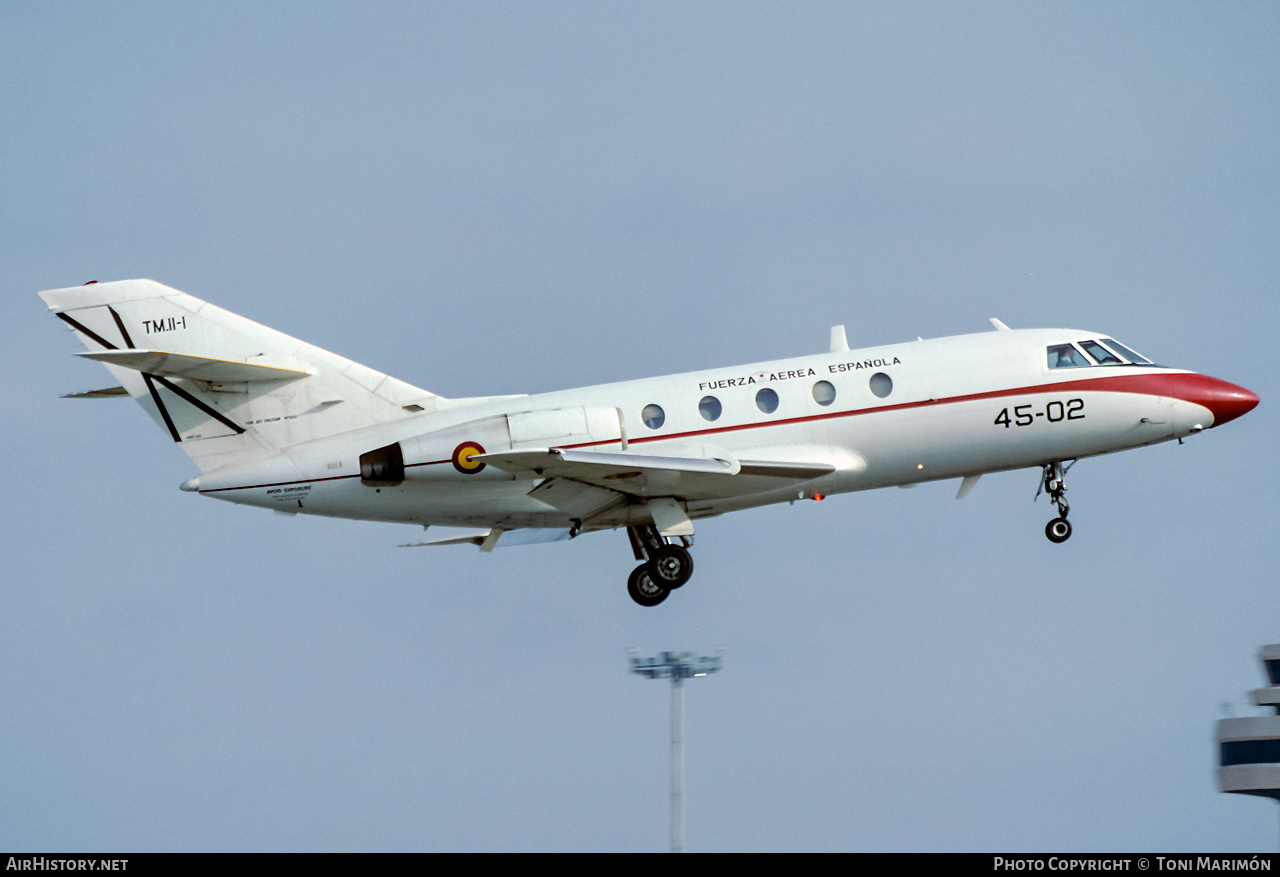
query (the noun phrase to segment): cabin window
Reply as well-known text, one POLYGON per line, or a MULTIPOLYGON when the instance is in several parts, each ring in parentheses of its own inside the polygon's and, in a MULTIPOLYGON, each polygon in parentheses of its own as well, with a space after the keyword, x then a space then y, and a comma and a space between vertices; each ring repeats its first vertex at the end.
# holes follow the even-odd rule
POLYGON ((1080 346, 1095 360, 1101 365, 1123 365, 1123 361, 1096 341, 1090 340, 1080 341, 1080 346))
POLYGON ((656 404, 648 404, 642 409, 641 416, 643 423, 650 429, 658 429, 665 423, 665 413, 662 407, 656 404))
POLYGON ((704 419, 708 421, 715 421, 721 416, 722 410, 721 402, 715 396, 703 396, 699 403, 699 412, 704 419))
POLYGON ((1047 349, 1048 368, 1052 369, 1082 367, 1087 367, 1093 364, 1071 344, 1050 345, 1047 349))
POLYGON ((777 410, 779 403, 779 398, 777 394, 773 389, 766 387, 758 391, 755 398, 756 404, 760 411, 766 414, 770 414, 777 410))
POLYGON ((812 394, 814 399, 819 405, 828 406, 834 402, 836 395, 836 391, 833 385, 826 380, 815 383, 812 389, 812 394))
POLYGON ((870 377, 869 382, 869 386, 873 394, 879 398, 885 398, 889 396, 893 389, 893 383, 890 376, 881 372, 877 372, 870 377))
POLYGON ((1101 343, 1113 351, 1126 358, 1132 363, 1137 364, 1151 364, 1151 361, 1137 354, 1130 349, 1109 338, 1101 338, 1101 343))

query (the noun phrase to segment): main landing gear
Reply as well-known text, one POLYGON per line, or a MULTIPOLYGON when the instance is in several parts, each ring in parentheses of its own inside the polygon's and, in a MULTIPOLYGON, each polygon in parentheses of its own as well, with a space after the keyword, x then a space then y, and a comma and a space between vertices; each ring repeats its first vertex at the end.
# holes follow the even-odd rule
POLYGON ((1059 516, 1051 520, 1045 527, 1045 533, 1050 542, 1063 543, 1071 536, 1072 530, 1071 524, 1067 520, 1069 505, 1065 499, 1065 474, 1073 462, 1065 466, 1061 463, 1048 463, 1043 466, 1042 485, 1036 496, 1039 497, 1041 491, 1047 493, 1051 501, 1055 503, 1059 516))
POLYGON ((628 579, 628 592, 634 601, 643 606, 655 606, 664 601, 671 591, 684 585, 692 575, 693 561, 688 549, 692 542, 686 537, 679 537, 680 545, 660 536, 655 525, 628 527, 628 532, 636 559, 645 561, 632 571, 628 579))

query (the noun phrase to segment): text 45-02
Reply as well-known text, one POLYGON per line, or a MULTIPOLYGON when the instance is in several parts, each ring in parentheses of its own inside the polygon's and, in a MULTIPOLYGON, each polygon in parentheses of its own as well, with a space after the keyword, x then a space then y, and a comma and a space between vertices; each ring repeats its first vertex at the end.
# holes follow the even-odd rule
POLYGON ((1085 419, 1083 399, 1076 398, 1065 401, 1054 400, 1047 403, 1042 411, 1033 411, 1034 406, 1030 404, 1020 405, 1013 408, 1013 416, 1011 420, 1009 408, 1004 408, 994 420, 994 424, 1008 429, 1011 425, 1027 426, 1042 418, 1050 422, 1059 422, 1065 420, 1085 419))

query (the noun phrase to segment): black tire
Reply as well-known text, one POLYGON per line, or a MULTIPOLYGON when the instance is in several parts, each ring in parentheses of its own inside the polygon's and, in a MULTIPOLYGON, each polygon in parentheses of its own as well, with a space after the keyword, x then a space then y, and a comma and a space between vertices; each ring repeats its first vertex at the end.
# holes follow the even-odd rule
POLYGON ((652 552, 647 564, 654 583, 671 590, 681 587, 690 579, 693 571, 693 560, 689 552, 681 546, 672 544, 663 544, 652 552))
POLYGON ((642 564, 633 570, 628 579, 628 592, 634 601, 642 606, 649 607, 656 606, 665 600, 669 595, 670 591, 652 580, 648 564, 642 564))
POLYGON ((1045 533, 1050 542, 1059 543, 1065 542, 1071 536, 1072 530, 1071 524, 1063 517, 1053 518, 1046 526, 1045 533))

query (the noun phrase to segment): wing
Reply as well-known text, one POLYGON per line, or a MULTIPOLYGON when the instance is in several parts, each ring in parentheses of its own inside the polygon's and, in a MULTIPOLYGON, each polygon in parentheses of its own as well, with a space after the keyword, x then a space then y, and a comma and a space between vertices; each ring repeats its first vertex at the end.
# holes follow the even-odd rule
MULTIPOLYGON (((643 498, 676 496, 685 499, 709 499, 759 492, 778 488, 786 482, 808 481, 836 471, 836 465, 822 462, 783 462, 706 458, 653 456, 565 449, 536 449, 483 454, 474 458, 521 477, 533 476, 573 483, 620 495, 643 498)), ((545 489, 546 481, 532 493, 545 489)))
POLYGON ((565 449, 533 449, 483 454, 474 458, 523 478, 542 478, 529 496, 565 513, 585 530, 617 526, 628 520, 628 506, 644 505, 663 535, 692 535, 692 524, 680 503, 759 493, 818 478, 837 470, 835 465, 825 462, 763 461, 702 457, 671 457, 565 449))
POLYGON ((582 531, 629 525, 637 506, 642 506, 663 536, 693 535, 692 523, 682 504, 690 500, 729 497, 777 489, 821 477, 838 470, 865 466, 862 460, 832 448, 782 448, 811 460, 737 460, 725 450, 723 457, 679 457, 557 449, 520 450, 474 455, 471 459, 502 469, 521 479, 539 479, 528 495, 563 513, 574 522, 571 528, 538 528, 509 531, 501 527, 457 531, 400 547, 422 547, 470 543, 490 552, 494 547, 571 539, 582 531), (813 458, 831 456, 835 463, 813 458))

